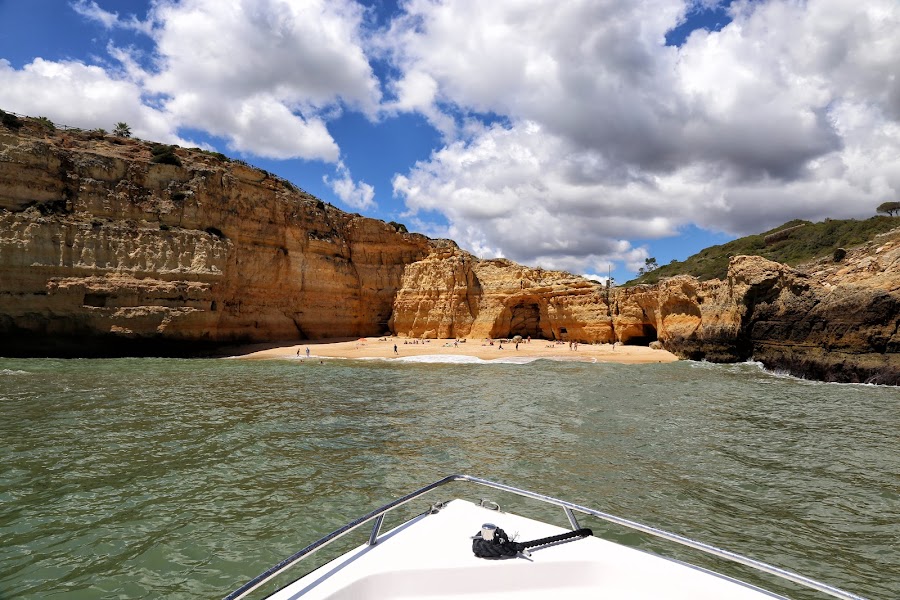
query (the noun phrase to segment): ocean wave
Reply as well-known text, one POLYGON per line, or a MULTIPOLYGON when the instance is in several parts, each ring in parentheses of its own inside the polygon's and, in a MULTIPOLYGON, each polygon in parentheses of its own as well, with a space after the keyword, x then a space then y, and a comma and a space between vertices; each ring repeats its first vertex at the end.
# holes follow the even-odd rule
POLYGON ((681 361, 687 363, 690 367, 695 368, 717 370, 743 370, 749 367, 758 370, 765 371, 763 364, 759 361, 747 360, 743 362, 727 363, 717 363, 704 360, 697 361, 693 360, 681 361))
POLYGON ((804 378, 791 373, 783 369, 767 369, 761 361, 748 360, 740 363, 714 363, 706 361, 685 361, 691 368, 715 370, 731 373, 739 373, 756 372, 761 376, 755 380, 759 383, 774 383, 780 380, 788 380, 803 385, 810 385, 815 386, 824 385, 882 387, 875 383, 865 382, 830 382, 804 378))
POLYGON ((785 370, 780 369, 770 370, 762 368, 762 371, 773 378, 789 380, 801 385, 816 386, 850 386, 880 388, 888 388, 892 386, 886 386, 871 382, 848 382, 826 381, 817 380, 813 379, 809 379, 792 374, 785 370))
POLYGON ((21 370, 5 369, 0 369, 0 375, 30 375, 31 372, 21 370))
POLYGON ((457 355, 420 355, 414 356, 395 358, 367 358, 367 360, 388 360, 397 362, 412 363, 435 363, 458 364, 481 364, 485 365, 504 364, 525 364, 533 362, 540 359, 541 357, 501 358, 486 360, 471 356, 457 355))

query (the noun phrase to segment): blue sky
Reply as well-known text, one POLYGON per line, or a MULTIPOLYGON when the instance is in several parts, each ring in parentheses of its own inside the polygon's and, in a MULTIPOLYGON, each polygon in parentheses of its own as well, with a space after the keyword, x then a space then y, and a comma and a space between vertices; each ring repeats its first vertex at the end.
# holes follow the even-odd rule
POLYGON ((868 218, 880 203, 900 196, 900 3, 890 0, 850 3, 843 0, 636 0, 629 2, 514 0, 477 1, 390 0, 0 0, 0 108, 73 126, 110 128, 124 120, 140 138, 215 149, 276 173, 343 210, 399 222, 432 237, 449 237, 480 257, 503 256, 528 265, 562 269, 603 280, 610 266, 617 281, 630 279, 648 256, 663 264, 741 235, 759 232, 791 219, 868 218))

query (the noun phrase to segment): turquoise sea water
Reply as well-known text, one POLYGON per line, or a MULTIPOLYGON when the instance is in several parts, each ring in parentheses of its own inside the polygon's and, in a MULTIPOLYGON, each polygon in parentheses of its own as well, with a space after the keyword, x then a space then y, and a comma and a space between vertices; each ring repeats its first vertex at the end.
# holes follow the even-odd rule
MULTIPOLYGON (((723 366, 694 363, 623 365, 538 361, 526 364, 460 364, 383 361, 276 361, 132 359, 107 360, 0 360, 0 598, 218 598, 311 541, 391 499, 451 473, 462 472, 557 496, 691 537, 794 570, 873 599, 900 598, 900 389, 815 383, 769 374, 750 364, 723 366)), ((664 553, 671 547, 589 521, 597 531, 616 540, 664 553)), ((433 500, 486 496, 518 509, 518 502, 461 483, 433 500)), ((680 552, 679 556, 743 578, 748 571, 680 552)), ((782 585, 774 589, 800 599, 822 597, 782 585)), ((531 515, 565 522, 563 516, 539 507, 531 515)), ((773 588, 771 578, 753 580, 773 588)))

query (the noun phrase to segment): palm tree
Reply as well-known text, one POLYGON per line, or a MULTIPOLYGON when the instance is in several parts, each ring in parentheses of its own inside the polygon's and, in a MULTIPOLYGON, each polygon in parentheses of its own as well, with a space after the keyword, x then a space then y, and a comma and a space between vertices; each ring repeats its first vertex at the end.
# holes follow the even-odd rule
POLYGON ((114 129, 113 134, 119 137, 131 138, 131 131, 130 127, 127 123, 123 122, 118 122, 114 129))

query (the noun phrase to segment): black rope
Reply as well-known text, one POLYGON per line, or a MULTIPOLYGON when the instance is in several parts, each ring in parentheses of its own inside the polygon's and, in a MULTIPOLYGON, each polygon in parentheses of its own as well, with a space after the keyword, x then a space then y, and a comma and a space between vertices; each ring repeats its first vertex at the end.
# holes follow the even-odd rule
POLYGON ((475 555, 482 558, 498 558, 515 556, 524 550, 556 543, 576 538, 583 538, 593 535, 592 529, 583 528, 557 535, 526 542, 518 542, 510 541, 506 532, 497 527, 492 540, 482 539, 480 531, 473 539, 472 549, 475 555))

